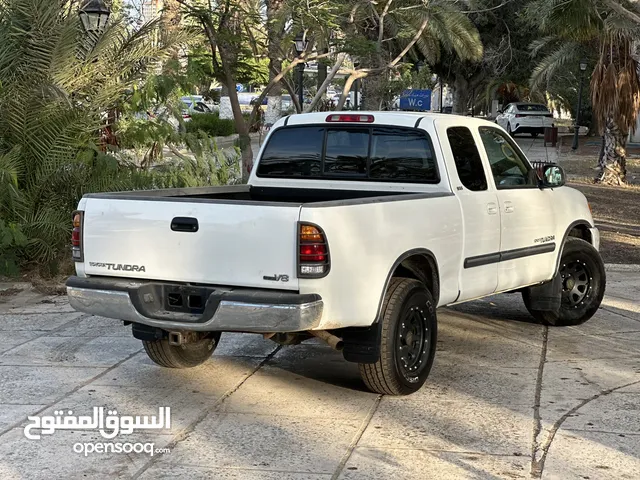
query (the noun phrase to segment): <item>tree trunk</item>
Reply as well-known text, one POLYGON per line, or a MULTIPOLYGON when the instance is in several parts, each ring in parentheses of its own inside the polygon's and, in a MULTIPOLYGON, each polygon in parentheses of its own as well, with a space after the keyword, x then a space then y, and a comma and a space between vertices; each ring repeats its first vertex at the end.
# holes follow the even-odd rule
POLYGON ((380 110, 384 103, 387 93, 387 89, 389 70, 385 68, 386 64, 380 54, 373 54, 369 59, 369 65, 360 65, 362 67, 374 70, 368 74, 362 82, 363 87, 362 102, 363 110, 375 111, 380 110))
POLYGON ((239 136, 238 145, 241 150, 242 164, 242 182, 247 184, 253 165, 253 154, 249 132, 249 127, 242 114, 237 93, 235 89, 229 90, 229 95, 233 112, 234 122, 236 130, 239 136))
MULTIPOLYGON (((267 0, 267 28, 268 46, 269 68, 269 78, 270 82, 282 71, 282 61, 281 48, 283 33, 283 29, 281 23, 278 19, 278 15, 284 3, 283 0, 267 0)), ((265 125, 274 124, 282 115, 282 86, 279 82, 270 89, 267 99, 267 111, 265 117, 265 125)))
MULTIPOLYGON (((328 66, 324 59, 323 60, 318 61, 317 87, 320 92, 321 88, 327 77, 328 70, 328 66)), ((322 53, 328 53, 328 48, 322 48, 322 53)))
POLYGON ((344 107, 346 99, 352 87, 354 82, 361 78, 365 78, 366 74, 359 72, 354 72, 346 79, 344 88, 340 98, 336 107, 336 111, 341 111, 344 107))
POLYGON ((311 112, 315 107, 320 100, 324 95, 330 82, 331 82, 339 70, 343 63, 345 59, 346 55, 345 53, 340 53, 337 58, 335 64, 332 68, 331 72, 327 75, 325 71, 323 83, 318 86, 318 90, 315 96, 310 103, 304 110, 305 113, 311 112))
POLYGON ((622 131, 614 122, 612 118, 607 119, 604 134, 604 153, 599 162, 599 172, 595 179, 596 183, 600 183, 614 185, 620 185, 626 182, 626 146, 628 134, 622 131))
POLYGON ((467 111, 467 107, 469 99, 469 83, 464 77, 460 76, 456 76, 454 83, 453 110, 453 114, 465 115, 467 111))
POLYGON ((224 119, 233 119, 233 111, 229 94, 229 89, 226 84, 226 82, 223 82, 220 97, 219 118, 224 119))
MULTIPOLYGON (((224 54, 221 54, 222 64, 225 75, 225 81, 223 84, 223 94, 226 87, 228 94, 228 102, 230 105, 235 128, 239 136, 238 141, 238 145, 241 151, 242 165, 242 179, 243 183, 247 183, 253 166, 253 154, 249 132, 249 127, 242 114, 237 92, 235 89, 235 79, 232 73, 226 64, 224 54)), ((222 119, 222 112, 223 104, 221 98, 220 111, 220 116, 222 119)))

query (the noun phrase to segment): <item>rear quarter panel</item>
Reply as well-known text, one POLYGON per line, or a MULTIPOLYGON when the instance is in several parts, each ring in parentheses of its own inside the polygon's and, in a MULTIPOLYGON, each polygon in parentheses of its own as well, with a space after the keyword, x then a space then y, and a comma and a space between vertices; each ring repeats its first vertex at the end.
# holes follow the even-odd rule
POLYGON ((324 311, 320 330, 350 326, 369 326, 375 321, 387 279, 397 259, 410 250, 421 248, 431 251, 437 260, 441 285, 439 305, 450 303, 458 297, 458 277, 461 264, 462 240, 462 221, 459 203, 454 195, 440 197, 322 207, 303 206, 300 220, 317 224, 324 230, 328 240, 331 258, 331 271, 324 279, 299 279, 300 293, 318 293, 324 300, 324 311))

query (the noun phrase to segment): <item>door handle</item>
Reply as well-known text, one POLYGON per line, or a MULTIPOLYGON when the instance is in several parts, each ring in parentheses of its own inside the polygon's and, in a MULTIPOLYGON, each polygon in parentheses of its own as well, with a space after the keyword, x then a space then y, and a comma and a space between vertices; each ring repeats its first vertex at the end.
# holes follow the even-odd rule
POLYGON ((494 203, 489 203, 487 206, 487 211, 489 215, 494 215, 498 213, 498 208, 496 204, 494 203))
POLYGON ((199 231, 199 226, 197 218, 183 217, 177 217, 172 220, 171 225, 171 230, 178 232, 189 232, 193 233, 199 231))
POLYGON ((504 202, 505 212, 506 213, 513 213, 515 210, 515 206, 511 203, 513 202, 506 201, 508 202, 504 202))

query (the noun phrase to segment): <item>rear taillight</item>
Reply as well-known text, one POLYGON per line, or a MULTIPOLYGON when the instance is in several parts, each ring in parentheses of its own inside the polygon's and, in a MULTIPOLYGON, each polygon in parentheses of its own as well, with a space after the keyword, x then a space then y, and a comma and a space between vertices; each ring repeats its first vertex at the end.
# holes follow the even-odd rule
POLYGON ((72 247, 72 259, 76 262, 83 262, 84 258, 82 236, 83 225, 84 219, 84 212, 80 211, 77 211, 73 213, 72 247))
POLYGON ((329 273, 330 265, 330 260, 329 249, 325 234, 319 226, 306 223, 300 223, 298 235, 298 278, 320 278, 325 276, 329 273))

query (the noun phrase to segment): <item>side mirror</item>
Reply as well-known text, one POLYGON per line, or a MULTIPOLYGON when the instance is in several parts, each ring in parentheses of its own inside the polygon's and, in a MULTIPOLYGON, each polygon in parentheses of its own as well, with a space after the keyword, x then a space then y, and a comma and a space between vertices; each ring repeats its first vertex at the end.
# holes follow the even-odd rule
POLYGON ((564 170, 559 166, 554 164, 550 164, 543 167, 541 183, 541 188, 554 188, 564 186, 566 182, 566 176, 564 170))

